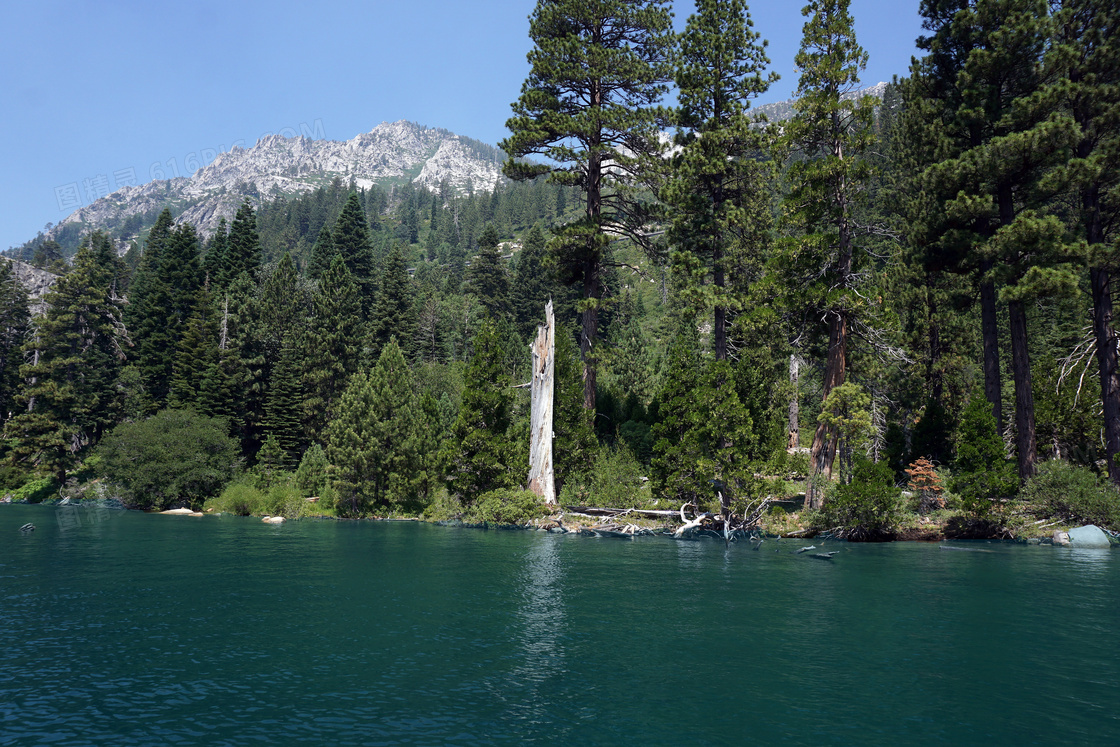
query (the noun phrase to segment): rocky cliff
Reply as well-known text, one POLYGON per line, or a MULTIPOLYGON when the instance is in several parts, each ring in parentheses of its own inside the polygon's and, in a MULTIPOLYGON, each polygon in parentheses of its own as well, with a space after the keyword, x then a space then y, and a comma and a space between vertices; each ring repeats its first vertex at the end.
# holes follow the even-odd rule
POLYGON ((131 238, 129 228, 150 222, 162 207, 169 206, 180 220, 192 223, 205 235, 211 234, 222 217, 230 220, 245 197, 257 206, 261 200, 311 191, 338 178, 365 188, 411 182, 435 190, 444 183, 453 190, 491 190, 498 181, 504 154, 498 149, 442 129, 429 128, 406 121, 382 124, 345 142, 276 135, 265 137, 248 149, 237 147, 223 153, 189 177, 153 181, 143 185, 125 187, 71 214, 46 235, 54 239, 64 228, 76 223, 84 230, 107 229, 121 243, 131 238))
POLYGON ((1 260, 10 262, 16 281, 23 285, 27 291, 30 299, 32 314, 40 314, 46 309, 46 304, 43 299, 47 292, 59 276, 24 262, 0 257, 1 260))

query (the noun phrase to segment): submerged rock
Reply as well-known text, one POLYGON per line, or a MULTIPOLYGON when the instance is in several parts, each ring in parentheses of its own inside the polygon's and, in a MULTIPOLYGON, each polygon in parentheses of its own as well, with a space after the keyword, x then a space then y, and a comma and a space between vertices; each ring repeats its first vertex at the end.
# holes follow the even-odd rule
POLYGON ((1087 525, 1068 530, 1069 546, 1079 548, 1101 548, 1106 549, 1110 547, 1110 542, 1108 537, 1101 529, 1094 525, 1087 525))

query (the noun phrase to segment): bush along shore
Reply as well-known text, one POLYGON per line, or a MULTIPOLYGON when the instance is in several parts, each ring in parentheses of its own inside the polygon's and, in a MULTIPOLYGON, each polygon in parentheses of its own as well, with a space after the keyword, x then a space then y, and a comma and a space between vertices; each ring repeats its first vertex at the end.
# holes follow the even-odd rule
POLYGON ((1041 544, 1067 544, 1069 530, 1088 524, 1096 525, 1115 544, 1120 544, 1120 498, 1105 477, 1090 469, 1055 460, 1046 462, 1016 497, 971 502, 944 486, 961 484, 926 460, 918 460, 907 471, 908 481, 897 484, 886 465, 856 459, 847 480, 827 485, 824 508, 817 511, 804 509, 804 479, 795 471, 779 476, 757 476, 758 499, 732 501, 728 520, 723 519, 719 492, 708 502, 690 502, 674 507, 649 497, 648 480, 638 474, 613 485, 611 491, 599 495, 588 482, 565 487, 558 504, 546 505, 531 491, 513 488, 488 491, 469 503, 441 488, 421 510, 386 505, 357 516, 348 511, 327 478, 328 468, 321 450, 312 449, 295 473, 259 467, 236 474, 214 495, 206 496, 184 486, 179 493, 148 493, 151 474, 139 481, 139 489, 103 478, 104 461, 93 456, 63 486, 50 477, 3 475, 8 481, 0 502, 141 510, 199 516, 227 514, 298 519, 374 520, 420 520, 440 525, 473 528, 512 528, 603 537, 671 536, 680 539, 709 539, 728 542, 757 541, 765 538, 830 539, 860 542, 995 539, 1041 544))

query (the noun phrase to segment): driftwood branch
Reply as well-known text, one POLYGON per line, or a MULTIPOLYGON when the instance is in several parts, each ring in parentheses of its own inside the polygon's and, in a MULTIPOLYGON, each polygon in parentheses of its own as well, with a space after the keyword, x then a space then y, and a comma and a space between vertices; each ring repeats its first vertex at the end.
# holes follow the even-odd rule
POLYGON ((565 506, 564 511, 570 513, 576 513, 589 516, 608 516, 612 517, 619 516, 631 513, 647 516, 660 517, 667 517, 676 516, 678 512, 673 510, 660 510, 631 508, 627 509, 602 507, 570 506, 565 506))

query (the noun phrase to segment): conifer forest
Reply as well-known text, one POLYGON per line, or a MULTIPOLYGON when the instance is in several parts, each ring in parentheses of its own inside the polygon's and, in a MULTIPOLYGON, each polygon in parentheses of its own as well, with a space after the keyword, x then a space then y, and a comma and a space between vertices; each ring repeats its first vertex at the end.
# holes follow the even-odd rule
POLYGON ((936 516, 985 537, 1047 516, 1120 528, 1120 350, 1111 295, 1120 259, 1120 7, 1106 0, 920 0, 924 32, 909 70, 872 94, 847 0, 808 2, 789 117, 760 116, 756 101, 774 85, 765 37, 742 0, 702 0, 676 32, 667 0, 539 0, 529 20, 529 72, 508 113, 504 178, 494 190, 430 189, 407 182, 362 188, 340 179, 301 196, 248 201, 210 236, 164 208, 122 255, 105 232, 86 233, 73 254, 50 240, 31 241, 14 256, 60 275, 35 310, 9 262, 0 263, 0 410, 5 416, 0 491, 31 500, 74 491, 110 491, 137 508, 191 507, 276 515, 399 516, 523 522, 550 513, 528 492, 530 348, 549 299, 556 309, 553 451, 559 505, 693 511, 766 520, 865 538, 893 536, 909 516, 936 516))

